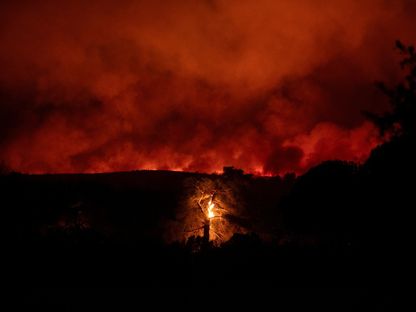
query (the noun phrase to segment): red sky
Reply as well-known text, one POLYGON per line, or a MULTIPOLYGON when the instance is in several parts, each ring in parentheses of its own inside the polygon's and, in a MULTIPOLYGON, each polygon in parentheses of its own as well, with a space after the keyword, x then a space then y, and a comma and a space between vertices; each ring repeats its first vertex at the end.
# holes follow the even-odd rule
POLYGON ((150 0, 146 1, 67 1, 1 1, 0 9, 0 161, 14 170, 33 173, 54 172, 93 172, 144 169, 170 169, 209 172, 220 171, 224 165, 232 165, 253 173, 273 174, 291 171, 301 172, 323 160, 336 159, 363 161, 378 141, 377 130, 362 117, 361 110, 382 111, 388 107, 387 102, 374 86, 376 79, 394 83, 399 76, 398 57, 394 47, 395 38, 413 44, 416 38, 416 2, 409 0, 311 1, 235 0, 175 1, 150 0))

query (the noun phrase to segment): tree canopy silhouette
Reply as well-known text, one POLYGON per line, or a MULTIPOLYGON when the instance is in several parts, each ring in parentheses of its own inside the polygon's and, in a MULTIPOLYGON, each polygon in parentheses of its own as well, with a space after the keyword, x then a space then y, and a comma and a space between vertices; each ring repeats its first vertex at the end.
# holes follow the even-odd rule
POLYGON ((400 65, 405 72, 405 77, 403 82, 401 82, 392 88, 387 86, 382 82, 378 82, 377 85, 382 92, 388 96, 391 104, 392 110, 381 115, 379 115, 369 112, 365 112, 366 116, 376 124, 380 130, 381 134, 383 135, 389 132, 394 136, 403 135, 415 136, 416 124, 416 54, 414 46, 411 45, 407 46, 400 41, 396 41, 396 46, 403 57, 400 63, 400 65))
POLYGON ((403 57, 400 64, 405 72, 404 80, 391 89, 381 82, 378 86, 388 98, 391 104, 391 110, 381 115, 367 112, 366 114, 375 124, 386 141, 372 151, 368 160, 362 165, 338 161, 329 161, 316 166, 297 179, 290 194, 283 204, 287 223, 293 231, 322 235, 325 239, 343 241, 348 244, 359 241, 362 246, 379 246, 381 250, 390 246, 396 246, 401 242, 409 242, 414 238, 416 233, 413 229, 412 223, 415 218, 415 200, 413 186, 411 180, 415 177, 416 142, 415 138, 416 116, 416 54, 413 46, 406 46, 397 40, 396 45, 403 57))

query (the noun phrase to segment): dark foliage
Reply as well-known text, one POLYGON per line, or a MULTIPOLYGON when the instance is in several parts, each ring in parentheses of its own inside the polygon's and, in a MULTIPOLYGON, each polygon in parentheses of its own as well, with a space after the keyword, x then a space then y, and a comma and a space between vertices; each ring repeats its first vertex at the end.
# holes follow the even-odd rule
POLYGON ((387 251, 389 257, 395 257, 399 254, 407 253, 409 247, 416 237, 412 223, 416 216, 414 207, 416 207, 413 178, 416 174, 415 166, 416 152, 415 128, 416 120, 416 55, 412 46, 407 47, 398 41, 396 45, 404 56, 401 66, 408 71, 404 82, 392 89, 380 85, 392 104, 392 110, 382 116, 370 114, 383 135, 388 131, 392 134, 389 141, 375 148, 368 159, 362 166, 338 161, 324 163, 314 168, 298 179, 283 206, 288 221, 293 229, 313 235, 318 235, 324 241, 332 243, 342 248, 349 246, 353 248, 357 247, 363 254, 374 250, 374 256, 387 251))
POLYGON ((392 88, 387 86, 381 82, 377 83, 378 88, 389 98, 391 105, 391 110, 382 115, 378 115, 370 112, 365 112, 366 116, 378 126, 382 135, 389 131, 393 136, 404 135, 410 136, 414 138, 416 133, 416 55, 414 46, 407 46, 399 41, 396 41, 396 46, 403 57, 400 65, 405 72, 405 76, 404 81, 392 88))

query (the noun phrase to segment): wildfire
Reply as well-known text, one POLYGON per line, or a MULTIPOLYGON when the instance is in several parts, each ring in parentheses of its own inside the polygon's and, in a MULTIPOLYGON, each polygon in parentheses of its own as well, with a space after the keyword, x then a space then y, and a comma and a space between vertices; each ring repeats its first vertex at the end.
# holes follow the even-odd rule
POLYGON ((208 203, 208 218, 210 219, 214 217, 215 215, 213 210, 215 205, 212 201, 212 198, 211 198, 208 203))
POLYGON ((220 242, 227 238, 224 233, 228 234, 226 227, 228 224, 226 223, 228 214, 228 210, 224 198, 227 199, 224 195, 230 196, 227 189, 219 183, 209 179, 203 179, 196 181, 192 181, 192 192, 188 202, 191 209, 187 215, 187 223, 184 232, 193 234, 184 234, 187 236, 192 235, 201 235, 202 233, 203 242, 220 242))

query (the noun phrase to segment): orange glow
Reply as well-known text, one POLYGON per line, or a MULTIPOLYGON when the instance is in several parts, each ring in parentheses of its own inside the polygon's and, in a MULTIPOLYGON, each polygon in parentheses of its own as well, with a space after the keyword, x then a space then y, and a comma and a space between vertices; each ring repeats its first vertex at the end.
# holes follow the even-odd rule
POLYGON ((215 205, 212 201, 212 198, 211 198, 208 203, 207 215, 209 219, 211 219, 215 217, 214 210, 215 205))
POLYGON ((245 1, 241 0, 179 1, 144 0, 140 1, 93 0, 89 1, 0 1, 0 117, 0 163, 16 171, 34 173, 58 173, 126 171, 146 168, 206 172, 221 172, 224 166, 233 166, 258 175, 274 175, 294 171, 300 174, 320 161, 336 158, 346 160, 365 161, 378 139, 373 127, 366 123, 361 111, 380 112, 389 107, 388 102, 373 86, 373 81, 380 80, 390 84, 400 75, 393 46, 396 38, 408 43, 416 38, 414 23, 415 1, 401 0, 275 1, 267 0, 245 1))

